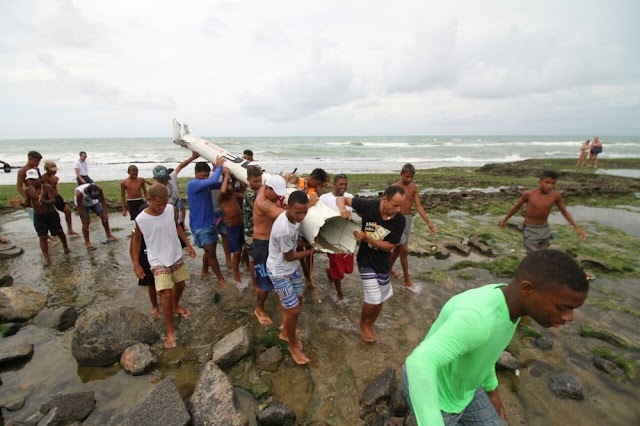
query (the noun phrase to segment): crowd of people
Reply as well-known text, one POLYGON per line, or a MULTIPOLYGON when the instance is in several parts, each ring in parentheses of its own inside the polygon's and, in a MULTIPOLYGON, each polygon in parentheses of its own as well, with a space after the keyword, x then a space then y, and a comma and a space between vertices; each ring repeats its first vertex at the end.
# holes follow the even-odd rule
MULTIPOLYGON (((393 296, 392 278, 403 278, 405 287, 418 292, 409 272, 408 245, 414 209, 434 235, 437 230, 421 203, 419 189, 413 181, 416 171, 410 163, 402 167, 399 180, 385 189, 379 200, 356 197, 348 192, 348 176, 340 172, 333 177, 331 191, 326 191, 331 179, 323 169, 314 169, 306 179, 295 174, 265 176, 248 149, 243 154, 246 177, 235 177, 221 156, 214 163, 196 162, 194 176, 186 186, 190 226, 185 225, 186 209, 178 187, 178 173, 200 156, 195 152, 172 170, 160 164, 153 168, 153 183, 143 179, 134 165, 128 167, 128 177, 121 182, 120 211, 135 223, 129 249, 137 284, 147 286, 154 318, 163 315, 166 325, 165 349, 177 347, 173 315, 188 317, 192 313, 180 303, 189 275, 184 260, 185 247, 190 258, 197 257, 194 246, 203 249, 201 274, 215 276, 220 286, 228 286, 217 257, 218 240, 222 240, 227 265, 232 266, 234 285, 242 286, 241 263, 247 264, 256 296, 255 317, 264 327, 274 323, 264 307, 269 294, 276 293, 280 310, 280 338, 286 341, 293 360, 300 365, 311 363, 298 338, 297 325, 303 302, 304 281, 313 286, 312 269, 315 242, 300 238, 300 224, 314 205, 321 202, 348 220, 355 211, 362 219, 361 228, 352 235, 359 243, 358 252, 329 254, 328 281, 335 285, 337 300, 343 301, 342 280, 357 267, 364 292, 359 324, 362 341, 377 342, 375 324, 386 301, 393 296), (399 257, 402 272, 392 269, 399 257), (190 229, 193 245, 186 233, 190 229)), ((527 190, 499 224, 501 228, 525 205, 523 239, 527 254, 509 284, 492 284, 455 295, 444 307, 422 343, 408 356, 403 373, 406 394, 420 424, 455 424, 478 418, 484 424, 499 424, 506 414, 498 393, 494 364, 514 334, 520 317, 528 315, 544 327, 559 326, 573 319, 573 311, 584 303, 589 288, 586 274, 569 255, 549 248, 553 237, 547 221, 554 204, 583 240, 588 237, 565 208, 561 195, 554 189, 559 175, 551 170, 540 175, 538 188, 527 190)), ((56 163, 45 160, 44 175, 38 170, 42 155, 32 150, 24 167, 18 171, 17 188, 31 214, 46 266, 51 263, 48 247, 49 234, 60 239, 66 254, 70 249, 57 212, 65 213, 68 234, 74 235, 71 210, 57 191, 56 163)), ((107 240, 117 240, 110 231, 104 191, 89 176, 86 153, 82 151, 75 165, 78 187, 73 191, 87 251, 96 250, 88 235, 91 211, 101 219, 107 240)))

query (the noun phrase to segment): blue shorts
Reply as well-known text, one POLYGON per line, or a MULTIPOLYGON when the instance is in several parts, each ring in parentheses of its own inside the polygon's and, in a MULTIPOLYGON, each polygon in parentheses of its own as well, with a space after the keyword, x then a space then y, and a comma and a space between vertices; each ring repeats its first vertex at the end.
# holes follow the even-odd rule
POLYGON ((244 244, 244 238, 243 225, 236 226, 226 226, 227 236, 227 241, 229 252, 232 253, 241 252, 242 248, 244 244))
POLYGON ((102 206, 100 202, 97 203, 91 206, 83 206, 81 219, 87 221, 89 220, 90 211, 93 211, 97 216, 101 216, 102 215, 104 211, 102 206))
POLYGON ((273 276, 269 270, 268 275, 285 309, 291 309, 296 307, 300 304, 298 296, 302 295, 304 290, 300 268, 299 265, 295 272, 291 274, 282 276, 273 276))
POLYGON ((194 242, 198 247, 202 248, 205 246, 217 243, 218 239, 218 235, 217 230, 215 226, 210 226, 210 227, 199 229, 192 229, 191 231, 194 238, 194 242))
POLYGON ((254 239, 253 242, 254 271, 260 290, 267 292, 275 289, 268 275, 266 264, 268 254, 269 240, 264 240, 254 239))

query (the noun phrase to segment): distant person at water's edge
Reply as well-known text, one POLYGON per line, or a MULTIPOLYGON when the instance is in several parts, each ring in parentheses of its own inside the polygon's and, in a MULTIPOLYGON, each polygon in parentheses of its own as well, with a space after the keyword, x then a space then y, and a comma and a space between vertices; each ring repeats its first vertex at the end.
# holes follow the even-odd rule
POLYGON ((371 200, 360 198, 337 197, 336 203, 343 217, 350 218, 351 214, 345 206, 352 207, 362 218, 362 230, 353 232, 355 239, 360 242, 357 258, 358 269, 363 283, 364 299, 360 320, 360 328, 362 339, 367 342, 375 342, 377 338, 373 327, 383 307, 383 303, 393 295, 393 290, 391 284, 391 267, 390 263, 391 253, 400 241, 405 225, 405 218, 400 212, 406 200, 405 190, 398 186, 390 186, 385 190, 381 199, 377 200, 371 200))
POLYGON ((599 155, 602 153, 603 149, 603 145, 598 136, 596 136, 591 146, 589 158, 589 165, 594 168, 597 168, 599 155))
POLYGON ((84 150, 79 153, 79 159, 74 162, 74 168, 78 185, 89 183, 95 183, 88 175, 89 173, 87 161, 87 154, 84 150))
POLYGON ((451 298, 445 305, 423 341, 407 358, 403 378, 405 393, 419 425, 464 425, 468 424, 503 425, 506 418, 506 412, 498 391, 498 381, 495 371, 495 364, 513 337, 521 317, 527 315, 545 328, 558 327, 573 320, 573 310, 579 308, 586 300, 589 287, 584 272, 570 256, 557 250, 536 251, 525 257, 516 270, 514 279, 508 284, 491 284, 466 291, 451 298))
POLYGON ((105 209, 106 201, 103 190, 98 185, 87 183, 79 186, 75 189, 75 202, 77 210, 82 222, 82 232, 84 239, 86 248, 89 252, 97 249, 91 244, 90 237, 89 227, 90 223, 90 212, 93 211, 101 220, 106 235, 107 241, 114 241, 118 239, 110 232, 108 213, 105 209))
POLYGON ((577 224, 570 213, 566 209, 560 192, 555 191, 555 186, 558 179, 558 174, 550 170, 546 170, 540 175, 538 188, 525 191, 521 197, 499 224, 500 228, 504 229, 509 218, 519 211, 522 206, 526 204, 525 216, 523 227, 523 236, 525 249, 528 254, 537 250, 544 250, 548 249, 553 238, 548 222, 548 217, 553 206, 556 205, 564 217, 575 229, 581 240, 586 240, 587 235, 577 224))
POLYGON ((60 212, 64 213, 69 235, 78 235, 72 228, 72 211, 57 190, 57 185, 60 179, 56 176, 57 170, 57 166, 55 162, 51 160, 46 160, 44 164, 45 174, 42 175, 41 179, 43 184, 47 184, 52 187, 55 195, 55 208, 60 212))
POLYGON ((579 159, 576 165, 578 167, 582 167, 586 166, 587 161, 590 151, 591 147, 590 144, 590 140, 587 139, 581 146, 580 148, 579 159))

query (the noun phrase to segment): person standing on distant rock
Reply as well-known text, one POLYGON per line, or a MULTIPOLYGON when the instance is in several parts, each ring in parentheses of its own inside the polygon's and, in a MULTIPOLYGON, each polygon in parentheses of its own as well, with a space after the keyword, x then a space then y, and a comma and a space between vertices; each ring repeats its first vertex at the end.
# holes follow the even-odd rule
POLYGON ((589 165, 594 168, 597 168, 599 155, 602 153, 603 149, 603 145, 598 136, 596 136, 591 146, 590 154, 589 159, 589 165))
POLYGON ((514 279, 508 284, 491 284, 466 291, 451 298, 444 306, 422 343, 407 357, 403 375, 404 388, 407 399, 419 425, 505 425, 506 411, 498 391, 498 380, 495 370, 495 364, 513 337, 521 317, 528 316, 545 328, 558 327, 573 320, 573 311, 583 305, 588 295, 589 285, 584 272, 568 254, 555 250, 533 252, 524 258, 516 270, 514 279))
POLYGON ((87 154, 84 150, 79 153, 79 159, 74 162, 74 168, 78 185, 89 183, 95 183, 88 175, 89 173, 87 161, 87 154))
POLYGON ((57 166, 55 162, 51 160, 46 160, 44 164, 45 174, 41 178, 43 184, 48 184, 53 188, 55 196, 55 208, 60 212, 64 213, 69 235, 77 235, 79 234, 72 229, 72 217, 71 210, 57 190, 57 185, 60 179, 56 176, 57 170, 57 166))
POLYGON ((576 165, 576 167, 585 167, 587 162, 591 147, 590 144, 590 140, 587 139, 581 146, 580 150, 579 159, 576 165))

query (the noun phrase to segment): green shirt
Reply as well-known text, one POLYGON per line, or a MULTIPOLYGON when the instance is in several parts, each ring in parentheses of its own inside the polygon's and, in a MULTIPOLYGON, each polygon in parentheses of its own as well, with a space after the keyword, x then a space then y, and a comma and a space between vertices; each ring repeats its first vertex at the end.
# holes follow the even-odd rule
POLYGON ((485 391, 492 391, 497 388, 498 382, 495 372, 495 363, 512 338, 519 320, 515 323, 511 321, 504 295, 500 288, 506 284, 493 284, 466 291, 451 298, 445 305, 423 341, 409 356, 406 361, 406 368, 411 402, 419 425, 443 425, 442 411, 449 413, 460 413, 472 401, 475 390, 481 385, 485 391))

